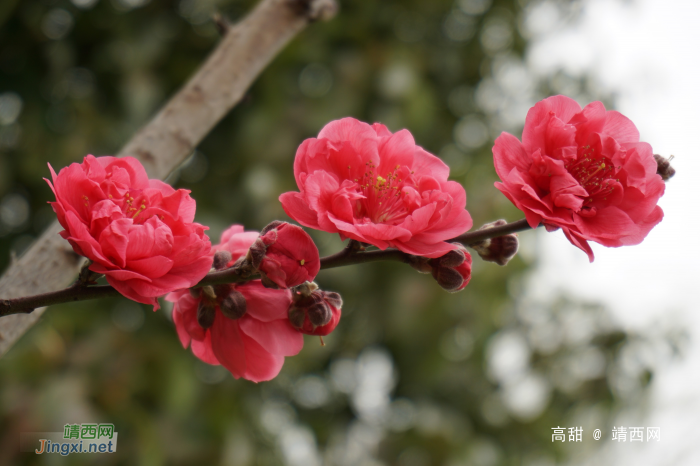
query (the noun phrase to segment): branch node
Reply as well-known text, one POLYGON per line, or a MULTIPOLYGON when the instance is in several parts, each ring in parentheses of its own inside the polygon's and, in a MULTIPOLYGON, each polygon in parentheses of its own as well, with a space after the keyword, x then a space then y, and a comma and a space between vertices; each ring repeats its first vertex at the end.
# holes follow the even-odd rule
POLYGON ((222 15, 218 12, 215 12, 212 17, 215 26, 218 32, 221 36, 225 36, 228 32, 232 24, 222 15))
POLYGON ((338 3, 334 0, 287 0, 290 7, 295 14, 306 17, 310 22, 321 21, 327 21, 333 18, 338 13, 338 3))
POLYGON ((92 263, 92 260, 87 260, 83 265, 80 270, 78 278, 77 283, 82 286, 94 285, 97 281, 103 275, 90 270, 89 268, 92 263))

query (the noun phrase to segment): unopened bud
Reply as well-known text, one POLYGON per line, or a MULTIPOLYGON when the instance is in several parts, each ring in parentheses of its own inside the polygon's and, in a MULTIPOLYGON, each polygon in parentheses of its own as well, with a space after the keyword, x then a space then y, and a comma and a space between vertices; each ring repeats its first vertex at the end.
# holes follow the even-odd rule
POLYGON ((220 309, 225 316, 233 320, 239 319, 245 315, 247 310, 247 304, 245 298, 242 293, 234 290, 225 298, 220 302, 220 309))
POLYGON ((209 328, 213 325, 215 317, 215 307, 206 301, 201 301, 198 306, 197 313, 197 321, 200 326, 205 330, 209 328))
POLYGON ((343 302, 342 298, 340 294, 336 292, 323 292, 324 294, 324 298, 327 303, 336 308, 342 308, 343 302))
POLYGON ((321 300, 321 301, 308 307, 307 309, 307 313, 309 320, 313 326, 318 327, 325 325, 329 323, 332 317, 332 312, 330 307, 325 301, 321 300))
POLYGON ((444 255, 438 259, 439 265, 445 267, 457 267, 465 261, 466 256, 462 246, 460 249, 453 250, 444 255))
POLYGON ((263 228, 260 232, 260 236, 263 236, 270 231, 277 228, 287 222, 281 221, 279 220, 275 220, 270 223, 263 228))
POLYGON ((292 306, 288 312, 288 317, 291 324, 297 329, 301 329, 304 323, 306 317, 306 313, 305 309, 300 307, 292 306))
POLYGON ((484 260, 494 262, 502 266, 504 266, 514 257, 518 250, 519 246, 519 241, 516 234, 510 234, 493 238, 484 241, 477 244, 473 244, 472 247, 480 256, 484 260))
POLYGON ((456 291, 460 289, 464 282, 464 278, 456 269, 449 267, 435 267, 433 270, 432 275, 440 286, 447 291, 456 291))
POLYGON ((225 250, 222 250, 215 253, 213 261, 213 267, 217 270, 221 270, 226 268, 227 264, 232 260, 232 256, 230 252, 225 250))
POLYGON ((668 181, 669 179, 675 175, 675 170, 670 164, 671 159, 672 161, 673 155, 668 159, 658 154, 654 154, 654 158, 657 164, 657 171, 656 173, 660 175, 664 182, 668 181))
POLYGON ((303 333, 311 335, 327 335, 333 331, 340 320, 342 304, 342 298, 338 293, 321 291, 314 282, 307 282, 293 289, 293 302, 288 312, 288 316, 291 324, 303 333))
MULTIPOLYGON (((508 234, 484 240, 470 245, 480 256, 483 260, 497 263, 503 267, 514 257, 518 250, 519 246, 519 241, 516 234, 508 234)), ((484 225, 478 230, 483 230, 507 224, 506 220, 501 219, 484 225)))
POLYGON ((249 249, 246 256, 247 260, 253 268, 257 270, 260 266, 265 255, 267 250, 267 247, 263 241, 259 236, 249 249))

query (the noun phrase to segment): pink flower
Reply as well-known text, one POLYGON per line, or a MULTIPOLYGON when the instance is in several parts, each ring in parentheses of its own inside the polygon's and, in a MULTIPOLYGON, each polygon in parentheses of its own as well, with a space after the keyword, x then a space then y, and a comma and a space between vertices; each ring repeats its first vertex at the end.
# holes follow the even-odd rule
POLYGON ((90 270, 105 275, 108 283, 129 299, 154 306, 154 311, 160 307, 156 298, 175 290, 191 287, 203 278, 211 268, 210 240, 204 233, 207 228, 193 221, 195 213, 195 203, 186 190, 177 190, 158 180, 149 180, 144 168, 135 158, 95 157, 89 154, 81 164, 73 163, 56 174, 50 165, 53 184, 46 180, 56 196, 56 202, 51 203, 60 223, 65 229, 60 235, 70 242, 75 252, 91 260, 90 270))
POLYGON ((263 273, 271 280, 281 288, 288 288, 296 286, 307 281, 313 281, 320 269, 320 263, 319 252, 310 236, 300 227, 289 223, 276 221, 266 227, 261 233, 260 239, 266 250, 259 269, 263 273))
POLYGON ((349 238, 374 245, 380 248, 395 247, 407 253, 437 258, 456 247, 445 241, 467 231, 472 225, 472 219, 466 209, 466 194, 460 183, 448 181, 449 169, 441 160, 415 145, 414 139, 406 129, 393 134, 383 125, 376 123, 371 126, 350 117, 328 123, 321 131, 318 137, 305 140, 297 150, 294 167, 295 178, 300 191, 281 194, 280 200, 286 213, 304 226, 340 234, 342 239, 349 238))
POLYGON ((560 227, 570 242, 587 253, 591 262, 594 257, 587 239, 609 247, 638 244, 663 217, 663 211, 656 204, 666 188, 660 176, 656 174, 657 166, 650 144, 639 142, 639 132, 630 120, 616 111, 606 111, 601 102, 593 102, 583 109, 573 100, 564 96, 553 96, 538 103, 528 112, 521 142, 515 137, 503 132, 496 141, 493 149, 495 168, 502 182, 495 183, 496 187, 523 212, 532 228, 541 223, 550 231, 560 227))
MULTIPOLYGON (((204 362, 216 365, 221 364, 236 378, 243 378, 256 382, 270 380, 278 374, 282 367, 285 356, 296 355, 303 347, 303 335, 291 326, 287 316, 291 301, 291 292, 287 289, 276 290, 263 287, 259 279, 242 284, 215 286, 216 299, 212 301, 203 293, 195 299, 187 290, 170 293, 165 299, 174 303, 173 318, 182 345, 186 348, 191 345, 193 353, 204 362), (243 309, 237 309, 233 316, 229 309, 222 311, 227 297, 232 295, 244 298, 243 309), (198 319, 198 308, 207 303, 212 304, 208 310, 214 315, 202 320, 207 328, 203 328, 198 319)), ((221 243, 213 248, 213 252, 225 250, 231 253, 230 267, 239 258, 245 255, 258 236, 258 232, 244 232, 241 225, 233 225, 222 234, 221 243)))

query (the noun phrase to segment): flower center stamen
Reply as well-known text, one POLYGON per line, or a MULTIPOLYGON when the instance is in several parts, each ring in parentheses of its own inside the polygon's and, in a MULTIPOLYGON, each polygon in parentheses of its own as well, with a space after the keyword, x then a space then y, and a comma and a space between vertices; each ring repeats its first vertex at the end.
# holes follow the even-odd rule
POLYGON ((594 155, 595 149, 584 145, 581 149, 582 154, 576 161, 565 166, 567 170, 580 184, 587 191, 588 195, 585 202, 590 203, 597 199, 607 200, 607 196, 614 191, 614 186, 610 186, 612 181, 620 181, 613 178, 615 169, 614 165, 604 156, 598 157, 594 155), (591 151, 586 153, 587 149, 591 151))
POLYGON ((356 179, 364 198, 357 205, 358 214, 368 217, 373 223, 389 223, 396 224, 403 220, 408 214, 401 198, 402 193, 401 189, 403 181, 397 172, 401 169, 401 165, 397 165, 394 169, 383 176, 375 171, 377 167, 372 161, 366 162, 367 170, 360 180, 356 179))

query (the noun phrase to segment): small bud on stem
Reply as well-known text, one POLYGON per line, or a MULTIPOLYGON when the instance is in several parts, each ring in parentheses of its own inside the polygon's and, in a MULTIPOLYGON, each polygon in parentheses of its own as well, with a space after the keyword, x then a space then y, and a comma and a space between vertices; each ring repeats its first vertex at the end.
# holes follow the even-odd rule
POLYGON ((260 232, 260 236, 264 236, 266 234, 270 231, 277 228, 287 222, 285 222, 278 220, 274 220, 264 227, 260 232))
POLYGON ((471 276, 471 256, 461 243, 452 243, 458 245, 458 248, 449 252, 441 257, 427 260, 425 267, 429 270, 433 277, 442 288, 450 292, 455 292, 464 288, 470 280, 471 276))
POLYGON ((213 261, 213 267, 217 270, 221 270, 225 269, 228 263, 232 260, 232 256, 230 252, 225 250, 223 250, 215 253, 213 261))
POLYGON ((657 171, 656 173, 660 175, 664 182, 668 181, 668 180, 675 175, 675 170, 670 164, 671 159, 672 161, 673 156, 669 157, 668 159, 658 154, 654 154, 654 158, 657 164, 657 171))
POLYGON ((204 300, 199 303, 197 311, 197 321, 200 326, 205 330, 209 328, 213 325, 215 317, 215 310, 214 306, 204 300))
MULTIPOLYGON (((518 250, 519 246, 519 242, 516 234, 509 234, 484 240, 470 245, 480 256, 483 260, 497 263, 503 267, 514 257, 518 250)), ((484 225, 478 229, 483 230, 505 225, 508 223, 505 220, 501 219, 484 225)))
POLYGON ((321 300, 321 301, 308 307, 307 312, 308 318, 313 326, 318 327, 325 325, 329 323, 332 317, 332 313, 330 307, 325 301, 321 300))
POLYGON ((461 274, 453 268, 449 267, 434 267, 432 275, 440 286, 447 291, 457 291, 463 284, 464 280, 461 274))
POLYGON ((247 310, 247 304, 245 298, 242 293, 234 290, 222 300, 219 306, 224 316, 233 320, 239 319, 245 315, 247 310))
POLYGON ((334 292, 326 292, 319 289, 317 284, 313 282, 306 282, 293 288, 292 303, 288 312, 288 317, 291 324, 303 333, 313 335, 326 335, 333 331, 339 321, 343 302, 341 296, 334 292))
POLYGON ((259 268, 265 255, 267 250, 267 246, 259 236, 253 244, 249 249, 246 256, 246 259, 252 267, 256 270, 259 268))

